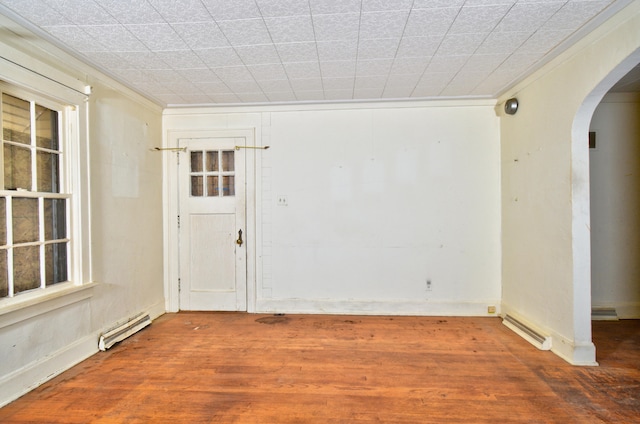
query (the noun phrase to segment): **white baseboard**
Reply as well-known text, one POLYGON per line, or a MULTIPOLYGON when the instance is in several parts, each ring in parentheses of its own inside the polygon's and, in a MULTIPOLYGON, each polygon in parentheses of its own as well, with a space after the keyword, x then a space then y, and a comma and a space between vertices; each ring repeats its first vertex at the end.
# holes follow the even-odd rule
POLYGON ((74 343, 66 347, 5 376, 0 379, 0 407, 1 407, 15 400, 66 370, 74 366, 93 355, 98 351, 97 339, 100 335, 97 333, 85 336, 74 343))
POLYGON ((393 301, 331 300, 286 299, 257 299, 256 304, 256 313, 324 314, 367 315, 399 315, 422 316, 499 316, 500 301, 496 299, 492 301, 472 302, 436 302, 403 300, 393 301), (489 314, 488 310, 490 306, 495 308, 495 312, 489 314))
POLYGON ((615 309, 616 314, 618 319, 640 319, 640 302, 612 302, 608 303, 594 303, 592 309, 615 309))
MULTIPOLYGON (((65 371, 78 364, 98 352, 98 341, 102 330, 87 335, 65 347, 0 378, 0 407, 5 405, 15 400, 65 371)), ((138 312, 148 312, 152 320, 157 318, 165 313, 165 304, 163 300, 138 312)), ((112 322, 111 326, 117 324, 112 322)))
MULTIPOLYGON (((595 346, 592 342, 579 344, 550 328, 541 325, 534 320, 525 317, 512 308, 502 303, 502 309, 503 315, 511 315, 524 324, 543 336, 551 339, 549 350, 569 363, 573 365, 586 366, 597 366, 598 364, 595 360, 595 346)), ((522 334, 515 332, 517 334, 526 339, 522 334)))

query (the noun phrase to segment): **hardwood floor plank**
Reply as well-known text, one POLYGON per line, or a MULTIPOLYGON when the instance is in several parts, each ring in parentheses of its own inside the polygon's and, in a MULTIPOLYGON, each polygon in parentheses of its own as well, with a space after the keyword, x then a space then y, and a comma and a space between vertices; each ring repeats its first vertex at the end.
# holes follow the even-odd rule
POLYGON ((572 367, 550 352, 537 350, 501 324, 498 318, 398 317, 295 315, 278 316, 235 313, 182 313, 164 315, 149 327, 105 352, 96 355, 0 410, 1 423, 422 423, 640 423, 640 321, 594 322, 594 335, 601 367, 572 367))

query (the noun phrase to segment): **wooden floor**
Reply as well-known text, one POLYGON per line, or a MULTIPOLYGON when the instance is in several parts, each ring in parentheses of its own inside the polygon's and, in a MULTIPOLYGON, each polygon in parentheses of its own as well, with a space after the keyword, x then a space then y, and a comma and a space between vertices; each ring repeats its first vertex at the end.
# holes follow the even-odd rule
POLYGON ((571 367, 552 353, 537 350, 493 318, 385 317, 293 315, 282 316, 229 313, 168 313, 142 331, 106 352, 96 355, 0 410, 0 423, 375 423, 640 423, 640 321, 594 322, 594 335, 600 367, 571 367))

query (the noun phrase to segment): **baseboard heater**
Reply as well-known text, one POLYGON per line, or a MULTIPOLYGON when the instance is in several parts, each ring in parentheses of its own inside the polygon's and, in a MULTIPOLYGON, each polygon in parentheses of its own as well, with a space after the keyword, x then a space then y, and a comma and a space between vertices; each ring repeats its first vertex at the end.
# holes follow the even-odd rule
POLYGON ((503 324, 515 332, 541 350, 551 350, 551 338, 542 335, 525 324, 507 314, 503 320, 503 324))
POLYGON ((104 352, 115 344, 125 339, 131 335, 139 331, 152 323, 148 313, 142 313, 135 316, 125 323, 110 330, 101 335, 99 341, 99 349, 104 352))
POLYGON ((605 321, 618 321, 619 319, 615 308, 592 308, 591 316, 592 320, 605 321))

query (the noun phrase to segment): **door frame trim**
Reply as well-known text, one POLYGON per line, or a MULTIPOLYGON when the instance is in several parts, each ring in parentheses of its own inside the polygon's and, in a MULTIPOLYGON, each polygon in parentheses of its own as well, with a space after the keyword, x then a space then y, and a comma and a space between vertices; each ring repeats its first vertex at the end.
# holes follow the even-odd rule
MULTIPOLYGON (((186 160, 186 156, 183 151, 164 151, 163 162, 163 173, 165 177, 163 182, 164 198, 163 213, 164 239, 164 276, 165 300, 167 312, 178 312, 180 303, 178 282, 180 277, 178 219, 179 206, 178 191, 179 172, 178 167, 178 156, 181 161, 186 160)), ((246 234, 251 236, 246 240, 247 294, 247 312, 256 312, 256 251, 258 239, 256 221, 256 149, 247 149, 245 161, 246 207, 246 234)), ((255 146, 256 139, 255 128, 240 129, 180 130, 169 130, 166 134, 166 148, 178 148, 179 139, 190 138, 243 138, 245 146, 255 146)))

